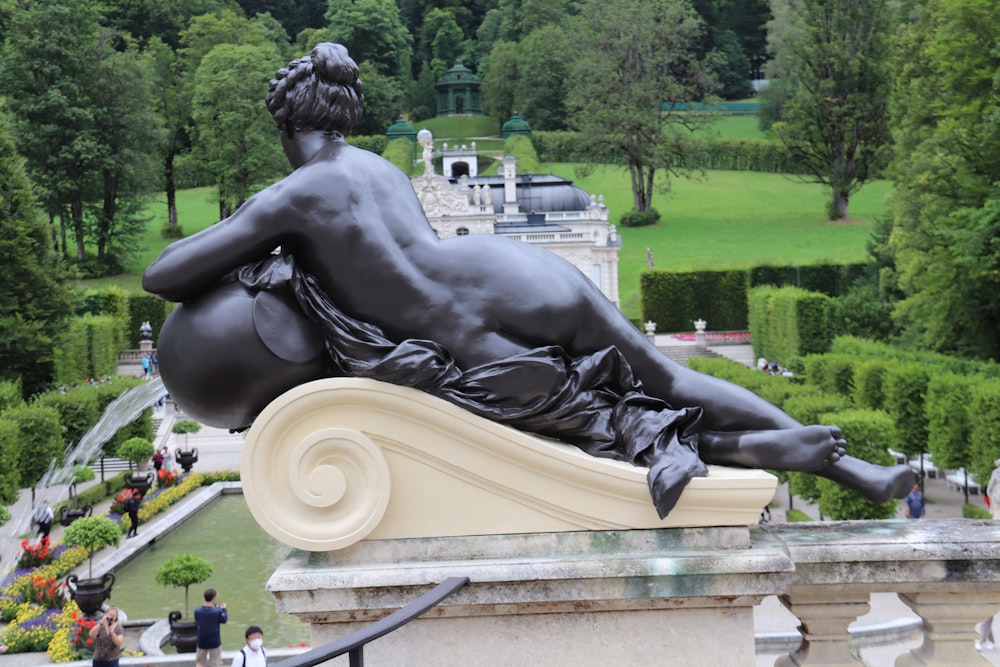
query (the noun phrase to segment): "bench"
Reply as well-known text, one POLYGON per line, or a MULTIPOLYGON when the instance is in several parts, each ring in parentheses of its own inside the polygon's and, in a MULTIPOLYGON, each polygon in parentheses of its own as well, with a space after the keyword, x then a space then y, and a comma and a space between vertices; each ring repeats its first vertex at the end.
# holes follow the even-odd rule
POLYGON ((100 481, 104 482, 106 478, 123 471, 132 470, 132 465, 128 460, 115 457, 102 457, 89 464, 100 481))
MULTIPOLYGON (((946 476, 945 480, 949 488, 962 491, 966 484, 966 478, 964 468, 959 468, 958 470, 946 476)), ((983 492, 983 486, 975 480, 974 476, 970 472, 967 479, 969 492, 978 495, 983 492)))

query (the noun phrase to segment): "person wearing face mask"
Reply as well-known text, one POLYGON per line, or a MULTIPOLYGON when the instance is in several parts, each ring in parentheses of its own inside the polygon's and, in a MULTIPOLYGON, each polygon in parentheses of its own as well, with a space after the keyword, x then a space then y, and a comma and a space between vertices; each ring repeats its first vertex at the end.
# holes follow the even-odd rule
POLYGON ((266 667, 267 661, 266 653, 263 647, 263 633, 260 627, 254 625, 247 628, 245 633, 246 645, 235 656, 233 660, 232 667, 266 667))

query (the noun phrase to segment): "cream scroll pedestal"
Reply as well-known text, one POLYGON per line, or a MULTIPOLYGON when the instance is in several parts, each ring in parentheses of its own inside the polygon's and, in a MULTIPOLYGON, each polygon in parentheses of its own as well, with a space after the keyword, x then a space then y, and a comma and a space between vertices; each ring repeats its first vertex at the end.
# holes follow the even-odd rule
POLYGON ((337 378, 308 383, 283 394, 263 411, 248 434, 241 469, 245 498, 256 520, 273 536, 297 549, 267 583, 280 608, 312 624, 314 645, 340 637, 399 608, 448 576, 468 576, 473 583, 418 620, 367 647, 370 665, 596 665, 619 664, 754 665, 753 604, 781 590, 793 567, 780 545, 761 544, 749 529, 773 495, 777 480, 765 472, 711 467, 708 477, 692 479, 669 517, 660 521, 650 499, 644 468, 592 457, 575 448, 495 424, 421 392, 370 380, 337 378))

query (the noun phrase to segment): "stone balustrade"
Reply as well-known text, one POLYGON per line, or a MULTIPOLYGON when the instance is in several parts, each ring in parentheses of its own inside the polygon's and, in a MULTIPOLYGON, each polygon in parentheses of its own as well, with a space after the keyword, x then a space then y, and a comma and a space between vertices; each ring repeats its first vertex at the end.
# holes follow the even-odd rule
POLYGON ((863 665, 850 649, 848 626, 868 611, 871 593, 893 592, 923 620, 923 644, 897 657, 896 667, 990 665, 974 648, 975 625, 1000 609, 1000 523, 985 520, 927 519, 774 524, 765 527, 685 528, 364 541, 326 554, 295 551, 267 583, 280 609, 312 624, 314 643, 332 640, 387 614, 448 576, 469 576, 473 582, 433 612, 371 645, 371 658, 379 664, 492 665, 501 664, 756 665, 753 609, 765 596, 774 595, 801 621, 802 646, 776 661, 775 665, 863 665))

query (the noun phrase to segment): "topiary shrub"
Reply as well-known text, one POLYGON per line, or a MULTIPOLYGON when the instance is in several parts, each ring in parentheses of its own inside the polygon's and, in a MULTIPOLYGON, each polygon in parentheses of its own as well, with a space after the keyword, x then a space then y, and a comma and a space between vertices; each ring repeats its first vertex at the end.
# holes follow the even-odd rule
POLYGON ((63 541, 66 546, 82 546, 87 550, 89 561, 89 578, 93 578, 92 569, 92 562, 93 554, 97 549, 107 546, 118 546, 121 534, 121 528, 118 523, 106 517, 100 516, 91 516, 78 519, 66 527, 63 541))
POLYGON ((155 574, 155 581, 164 586, 183 587, 185 592, 184 607, 184 617, 188 617, 189 603, 188 591, 190 585, 203 582, 213 574, 213 567, 208 561, 200 557, 185 553, 173 557, 164 562, 155 574))
POLYGON ((640 211, 633 209, 623 214, 619 223, 625 227, 640 227, 654 225, 658 223, 660 219, 660 213, 655 209, 651 208, 647 211, 640 211))
POLYGON ((148 461, 155 454, 155 449, 150 441, 144 438, 138 437, 133 437, 125 441, 117 448, 116 453, 119 457, 130 461, 137 462, 148 461))

